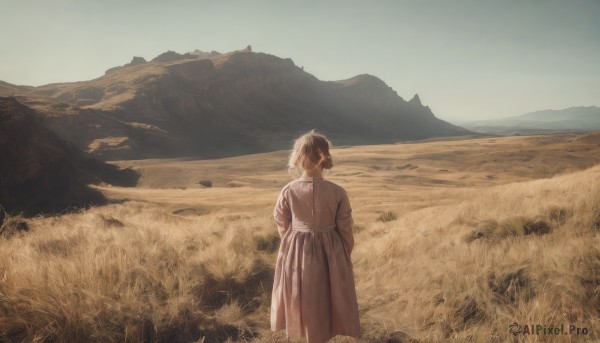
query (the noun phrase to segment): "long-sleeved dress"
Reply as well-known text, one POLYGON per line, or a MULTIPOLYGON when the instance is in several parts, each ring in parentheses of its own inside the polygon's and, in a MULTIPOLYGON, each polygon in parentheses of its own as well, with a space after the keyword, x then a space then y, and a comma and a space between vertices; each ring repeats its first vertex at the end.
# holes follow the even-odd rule
POLYGON ((281 237, 281 243, 276 264, 271 307, 271 329, 275 331, 285 329, 288 337, 305 337, 308 343, 321 343, 339 334, 357 337, 360 330, 359 317, 351 255, 354 244, 352 229, 352 211, 346 191, 342 187, 322 178, 314 177, 302 177, 287 184, 282 190, 277 200, 273 215, 281 237))

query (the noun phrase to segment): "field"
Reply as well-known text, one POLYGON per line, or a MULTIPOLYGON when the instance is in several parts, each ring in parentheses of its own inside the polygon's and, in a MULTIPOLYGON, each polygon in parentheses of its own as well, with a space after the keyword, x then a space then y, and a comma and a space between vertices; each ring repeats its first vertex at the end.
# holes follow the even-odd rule
MULTIPOLYGON (((361 319, 361 342, 571 342, 600 340, 600 136, 554 135, 470 138, 356 147, 339 147, 333 150, 334 167, 325 177, 347 188, 354 212, 356 248, 352 254, 361 319), (514 323, 551 328, 564 326, 565 334, 511 335, 508 326, 514 323)), ((215 160, 186 159, 115 161, 116 165, 132 167, 142 174, 138 188, 97 186, 114 203, 54 217, 11 218, 1 232, 0 247, 0 342, 114 342, 222 342, 227 341, 286 342, 284 332, 269 332, 270 294, 279 239, 271 214, 278 192, 290 179, 286 169, 287 150, 215 160), (17 231, 19 224, 30 229, 17 231)), ((336 337, 334 342, 351 342, 350 338, 336 337)))

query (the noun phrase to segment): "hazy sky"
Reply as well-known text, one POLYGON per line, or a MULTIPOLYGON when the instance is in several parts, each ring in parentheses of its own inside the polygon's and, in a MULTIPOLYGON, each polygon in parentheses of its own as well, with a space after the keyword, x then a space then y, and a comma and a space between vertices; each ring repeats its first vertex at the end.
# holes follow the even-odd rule
POLYGON ((21 85, 40 85, 54 82, 87 80, 103 75, 106 69, 129 62, 134 55, 149 59, 169 49, 182 53, 196 49, 224 52, 240 49, 250 44, 255 52, 263 52, 294 60, 296 64, 322 80, 340 80, 364 73, 372 74, 382 79, 407 101, 416 93, 442 119, 483 119, 516 115, 536 110, 577 106, 600 105, 600 0, 530 1, 526 0, 468 1, 439 0, 387 1, 234 1, 66 0, 58 1, 0 0, 0 80, 21 85))

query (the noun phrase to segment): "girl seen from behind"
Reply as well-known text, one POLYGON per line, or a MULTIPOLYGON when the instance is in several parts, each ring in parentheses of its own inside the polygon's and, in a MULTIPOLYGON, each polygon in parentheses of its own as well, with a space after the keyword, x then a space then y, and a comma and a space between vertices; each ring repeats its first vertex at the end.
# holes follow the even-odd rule
POLYGON ((276 264, 271 306, 271 329, 275 331, 285 329, 288 337, 304 337, 308 343, 322 343, 339 334, 357 337, 360 327, 351 255, 354 244, 352 229, 352 211, 346 191, 340 186, 323 178, 323 170, 332 168, 333 164, 330 152, 331 143, 326 137, 312 130, 296 140, 289 161, 290 170, 296 168, 302 170, 302 175, 284 186, 277 200, 273 214, 281 239, 281 243, 276 264))

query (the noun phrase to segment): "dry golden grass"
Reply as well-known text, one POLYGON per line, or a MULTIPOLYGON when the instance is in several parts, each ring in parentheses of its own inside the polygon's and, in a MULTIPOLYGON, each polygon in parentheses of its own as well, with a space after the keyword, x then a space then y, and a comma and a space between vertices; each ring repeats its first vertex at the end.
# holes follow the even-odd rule
POLYGON ((264 310, 266 292, 272 281, 271 255, 276 248, 276 233, 271 230, 269 218, 183 217, 166 213, 158 206, 135 202, 122 205, 113 205, 55 218, 39 218, 30 221, 31 232, 2 242, 0 256, 0 341, 55 341, 62 342, 85 341, 190 341, 207 335, 207 341, 224 341, 227 336, 252 338, 258 325, 246 315, 264 310))
MULTIPOLYGON (((572 135, 490 138, 335 149, 334 156, 337 166, 327 177, 347 188, 354 209, 356 247, 353 257, 362 328, 360 342, 562 342, 600 339, 600 173, 598 143, 577 141, 572 135), (513 323, 588 327, 587 336, 560 336, 536 335, 513 337, 507 329, 513 323)), ((109 197, 123 202, 57 217, 27 219, 28 230, 0 239, 0 342, 65 342, 82 341, 105 342, 213 342, 234 341, 285 342, 284 333, 269 331, 270 292, 279 239, 270 214, 280 188, 290 179, 285 172, 286 151, 207 161, 166 160, 122 161, 117 164, 135 167, 143 173, 139 188, 98 187, 109 197), (212 188, 198 183, 210 179, 212 188)), ((331 341, 350 342, 350 338, 338 337, 331 341)))

